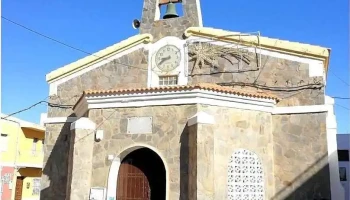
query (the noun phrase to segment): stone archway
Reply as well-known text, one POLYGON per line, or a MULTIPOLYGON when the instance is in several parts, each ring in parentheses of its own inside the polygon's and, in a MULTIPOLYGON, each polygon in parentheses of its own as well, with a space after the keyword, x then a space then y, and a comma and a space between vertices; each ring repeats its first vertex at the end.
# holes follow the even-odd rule
POLYGON ((122 161, 119 170, 118 174, 117 187, 117 200, 157 200, 162 200, 166 198, 166 171, 162 160, 155 152, 150 149, 146 148, 140 148, 129 153, 122 161))
POLYGON ((117 194, 118 176, 122 162, 123 161, 127 158, 127 156, 133 152, 143 148, 148 149, 158 156, 162 162, 163 167, 164 165, 165 171, 165 177, 166 197, 162 199, 168 199, 169 197, 168 191, 169 189, 169 182, 166 180, 169 180, 169 171, 164 158, 161 152, 160 152, 155 148, 151 146, 144 144, 134 144, 125 148, 117 154, 119 156, 115 156, 112 161, 111 166, 109 170, 108 181, 107 185, 106 198, 108 200, 117 200, 117 194))

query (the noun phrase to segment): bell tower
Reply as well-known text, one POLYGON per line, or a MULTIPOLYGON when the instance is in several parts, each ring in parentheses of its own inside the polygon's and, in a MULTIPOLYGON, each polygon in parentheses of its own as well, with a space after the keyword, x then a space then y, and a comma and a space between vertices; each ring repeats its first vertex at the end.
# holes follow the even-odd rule
POLYGON ((200 0, 144 0, 142 16, 140 27, 140 34, 147 33, 151 33, 156 41, 163 37, 168 36, 172 36, 181 37, 185 30, 190 27, 202 27, 202 18, 200 4, 200 0), (182 5, 183 15, 178 17, 176 10, 176 4, 182 5), (160 6, 167 6, 167 13, 161 18, 160 6))

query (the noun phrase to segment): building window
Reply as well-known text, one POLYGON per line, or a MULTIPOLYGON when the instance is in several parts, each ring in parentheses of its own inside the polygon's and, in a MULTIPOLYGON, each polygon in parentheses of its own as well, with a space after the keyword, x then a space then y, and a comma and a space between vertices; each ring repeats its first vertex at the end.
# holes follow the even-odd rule
POLYGON ((41 179, 37 178, 36 178, 34 179, 33 180, 33 186, 32 195, 39 195, 40 193, 40 183, 41 179))
POLYGON ((338 161, 349 161, 349 151, 347 150, 340 150, 336 151, 338 152, 338 161))
POLYGON ((32 153, 35 153, 37 149, 38 138, 33 138, 32 149, 32 153))
POLYGON ((247 150, 242 149, 235 151, 229 160, 228 169, 228 200, 245 199, 264 200, 264 180, 262 164, 260 160, 256 154, 247 150))
POLYGON ((177 85, 178 83, 178 77, 176 76, 160 76, 159 79, 159 86, 164 86, 177 85))
POLYGON ((9 141, 8 136, 8 134, 1 133, 0 142, 0 151, 3 152, 7 151, 8 149, 8 141, 9 143, 8 139, 9 141))
POLYGON ((340 167, 339 170, 340 181, 347 181, 347 177, 346 174, 347 176, 346 172, 346 168, 344 167, 340 167))

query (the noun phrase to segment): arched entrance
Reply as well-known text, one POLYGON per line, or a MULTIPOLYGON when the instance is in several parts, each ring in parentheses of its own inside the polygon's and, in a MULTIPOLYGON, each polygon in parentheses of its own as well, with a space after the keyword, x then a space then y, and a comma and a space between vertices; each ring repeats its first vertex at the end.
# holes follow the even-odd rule
POLYGON ((118 174, 117 187, 117 200, 165 200, 166 196, 166 171, 162 159, 153 151, 147 148, 140 148, 129 153, 122 161, 119 170, 118 174))

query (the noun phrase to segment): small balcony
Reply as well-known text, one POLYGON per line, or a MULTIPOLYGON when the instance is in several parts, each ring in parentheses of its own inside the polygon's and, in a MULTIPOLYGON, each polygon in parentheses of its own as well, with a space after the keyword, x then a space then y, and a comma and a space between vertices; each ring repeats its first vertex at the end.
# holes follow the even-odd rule
POLYGON ((20 151, 18 152, 17 163, 16 165, 19 167, 24 168, 41 168, 43 167, 43 163, 44 153, 40 151, 32 151, 28 150, 30 151, 20 151))

